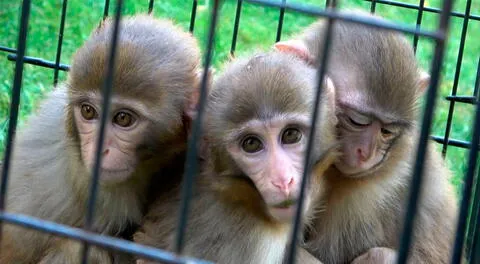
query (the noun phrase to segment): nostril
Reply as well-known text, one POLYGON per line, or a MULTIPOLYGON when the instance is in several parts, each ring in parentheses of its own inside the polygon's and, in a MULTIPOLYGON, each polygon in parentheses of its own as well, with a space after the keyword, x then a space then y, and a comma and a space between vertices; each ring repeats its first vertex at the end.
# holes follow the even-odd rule
POLYGON ((288 185, 289 187, 293 185, 294 183, 294 181, 293 176, 288 183, 287 187, 288 185))
POLYGON ((105 149, 107 150, 104 150, 103 155, 108 155, 109 153, 109 149, 105 149))
POLYGON ((363 151, 359 148, 358 150, 357 148, 357 154, 362 161, 365 161, 366 159, 366 158, 363 151))

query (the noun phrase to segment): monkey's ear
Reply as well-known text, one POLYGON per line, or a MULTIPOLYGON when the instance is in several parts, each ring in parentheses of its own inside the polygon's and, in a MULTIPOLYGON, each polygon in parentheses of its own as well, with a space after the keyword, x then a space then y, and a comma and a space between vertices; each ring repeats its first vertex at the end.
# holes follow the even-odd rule
POLYGON ((288 41, 283 41, 275 43, 274 46, 274 50, 281 52, 289 53, 294 55, 308 63, 312 63, 313 59, 309 51, 308 52, 308 48, 303 41, 297 40, 286 40, 288 41))
POLYGON ((335 107, 336 94, 335 90, 335 86, 331 78, 327 75, 325 75, 324 78, 324 95, 328 100, 328 102, 331 102, 335 107))
POLYGON ((430 83, 430 76, 427 72, 422 70, 420 73, 420 76, 417 88, 419 94, 423 94, 427 89, 430 83))
MULTIPOLYGON (((201 81, 203 77, 203 75, 204 69, 202 69, 197 71, 197 82, 193 90, 190 94, 188 100, 185 111, 186 115, 193 121, 196 117, 198 109, 198 105, 200 97, 201 81)), ((207 94, 208 94, 211 86, 212 78, 214 72, 214 68, 210 68, 207 73, 207 94)))

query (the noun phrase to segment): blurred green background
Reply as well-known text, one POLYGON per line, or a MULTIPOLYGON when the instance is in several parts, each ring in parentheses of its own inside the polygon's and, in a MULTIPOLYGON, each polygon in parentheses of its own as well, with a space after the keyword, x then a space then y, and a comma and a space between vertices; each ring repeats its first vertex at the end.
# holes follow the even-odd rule
MULTIPOLYGON (((27 43, 27 55, 55 61, 62 2, 61 0, 45 0, 32 2, 27 43)), ((237 54, 244 54, 257 49, 268 49, 275 41, 279 13, 278 9, 244 3, 242 12, 237 44, 237 54)), ((68 1, 67 13, 61 62, 69 65, 72 54, 83 42, 102 19, 104 7, 104 0, 68 1)), ((449 105, 444 97, 450 94, 453 83, 463 23, 463 18, 452 17, 446 55, 442 74, 441 89, 437 103, 432 133, 439 136, 444 134, 449 105)), ((53 88, 53 70, 25 64, 21 101, 20 126, 27 116, 33 111, 47 91, 53 88)), ((467 35, 458 88, 458 95, 472 95, 474 86, 477 64, 480 54, 480 21, 470 20, 467 35)), ((214 66, 220 70, 222 65, 229 57, 237 1, 225 0, 221 8, 216 38, 214 56, 214 66)), ((18 28, 21 9, 20 1, 1 0, 0 8, 0 46, 16 48, 18 36, 18 28)), ((7 53, 0 51, 0 150, 3 150, 8 118, 10 95, 13 79, 14 63, 7 60, 7 53)), ((156 0, 153 13, 156 17, 170 18, 188 30, 189 25, 192 1, 181 0, 160 1, 156 0)), ((455 108, 451 137, 462 140, 470 140, 474 106, 456 103, 455 108)), ((396 22, 415 27, 417 10, 377 4, 377 13, 396 22)), ((460 187, 466 165, 468 151, 450 146, 447 153, 448 166, 455 172, 454 183, 460 187)), ((194 35, 199 38, 203 50, 205 49, 207 29, 209 21, 209 7, 211 0, 199 0, 194 35)), ((281 38, 287 37, 301 30, 316 19, 297 13, 286 13, 281 38)), ((434 43, 427 39, 420 39, 417 56, 423 68, 429 71, 434 43)), ((139 1, 125 0, 123 14, 143 13, 148 11, 148 0, 139 1)), ((421 28, 433 30, 437 27, 439 15, 425 11, 421 28)), ((338 1, 341 8, 356 7, 369 10, 370 2, 362 0, 338 1)), ((286 2, 324 7, 325 2, 309 0, 297 1, 286 2)), ((465 13, 466 0, 456 0, 453 11, 465 13)), ((480 15, 480 1, 472 1, 471 14, 480 15)), ((426 0, 424 6, 441 8, 441 0, 426 0)), ((110 15, 115 11, 114 1, 110 2, 110 15)), ((406 3, 418 4, 418 0, 401 0, 406 3)), ((60 72, 60 80, 65 80, 66 72, 60 72)), ((413 35, 408 38, 413 41, 413 35)))

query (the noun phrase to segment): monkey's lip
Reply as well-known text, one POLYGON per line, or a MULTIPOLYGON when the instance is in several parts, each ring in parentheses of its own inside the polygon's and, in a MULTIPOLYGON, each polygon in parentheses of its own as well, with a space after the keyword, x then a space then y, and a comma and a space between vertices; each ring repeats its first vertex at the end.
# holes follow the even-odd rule
POLYGON ((279 209, 288 209, 295 205, 296 205, 297 201, 296 199, 288 199, 276 204, 271 205, 272 208, 279 209))

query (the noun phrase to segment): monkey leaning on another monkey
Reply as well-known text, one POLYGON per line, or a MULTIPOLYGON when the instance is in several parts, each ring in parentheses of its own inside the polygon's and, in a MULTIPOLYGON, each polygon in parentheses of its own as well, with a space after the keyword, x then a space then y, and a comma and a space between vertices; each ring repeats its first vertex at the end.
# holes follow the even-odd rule
MULTIPOLYGON (((326 209, 316 215, 306 246, 311 253, 325 263, 394 263, 405 214, 415 155, 418 132, 416 123, 418 100, 429 83, 429 76, 419 69, 412 49, 408 42, 400 33, 337 20, 332 24, 332 39, 327 73, 332 78, 337 95, 338 132, 342 155, 325 174, 326 193, 320 206, 326 209)), ((413 234, 414 238, 408 263, 445 263, 449 261, 457 213, 456 199, 449 180, 450 173, 434 146, 429 146, 425 162, 423 187, 413 234)), ((319 20, 298 36, 275 45, 276 50, 296 54, 318 68, 317 56, 323 44, 327 21, 319 20)), ((368 17, 381 21, 379 17, 358 11, 350 14, 368 17)))
MULTIPOLYGON (((303 169, 304 151, 308 140, 312 109, 318 82, 316 70, 294 56, 277 52, 263 53, 248 59, 239 59, 230 64, 221 76, 215 80, 207 105, 204 130, 205 150, 205 159, 195 185, 186 233, 184 254, 221 263, 282 263, 291 233, 291 223, 295 213, 303 169)), ((318 194, 322 192, 322 175, 336 157, 335 127, 337 120, 334 113, 334 89, 330 80, 326 77, 323 100, 319 107, 321 115, 318 120, 312 159, 317 165, 307 180, 311 182, 305 196, 304 219, 306 224, 312 215, 312 206, 318 194)), ((176 213, 180 203, 179 189, 163 195, 151 207, 139 232, 134 235, 134 241, 168 250, 173 248, 178 217, 176 213)), ((303 263, 321 263, 301 248, 297 259, 303 263)), ((144 259, 136 263, 147 263, 144 259)))
MULTIPOLYGON (((198 93, 199 49, 195 39, 170 22, 145 15, 121 18, 111 100, 110 115, 107 121, 93 229, 101 234, 118 235, 131 224, 138 225, 143 217, 147 192, 152 176, 184 152, 187 138, 186 131, 190 118, 194 115, 198 93)), ((66 84, 52 92, 42 104, 37 112, 29 118, 25 127, 20 130, 14 147, 8 192, 7 211, 29 215, 76 227, 83 227, 87 207, 91 170, 94 162, 102 99, 101 91, 105 81, 113 27, 113 19, 107 19, 94 31, 86 42, 75 54, 66 84)), ((1 243, 0 264, 36 263, 49 264, 79 263, 81 243, 33 230, 6 224, 1 243)), ((92 246, 89 252, 89 263, 110 263, 113 257, 106 251, 92 246)), ((173 180, 171 175, 155 175, 166 183, 173 180)))

